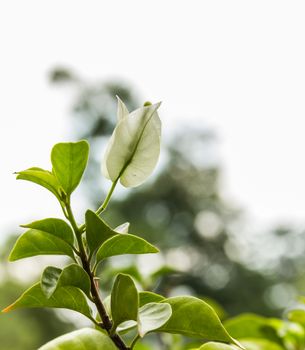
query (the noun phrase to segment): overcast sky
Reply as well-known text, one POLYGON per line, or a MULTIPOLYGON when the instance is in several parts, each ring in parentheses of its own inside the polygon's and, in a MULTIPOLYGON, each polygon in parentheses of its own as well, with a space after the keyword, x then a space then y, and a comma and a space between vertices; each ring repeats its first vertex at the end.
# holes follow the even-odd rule
POLYGON ((189 124, 208 125, 218 133, 220 157, 223 169, 223 186, 226 196, 248 211, 258 224, 270 224, 278 221, 305 222, 305 165, 304 158, 305 140, 304 136, 305 94, 305 1, 216 1, 167 1, 163 0, 61 1, 19 1, 9 0, 0 4, 0 38, 1 46, 0 85, 1 91, 0 108, 1 128, 0 147, 1 231, 5 231, 13 223, 26 221, 30 218, 61 215, 55 200, 48 193, 27 183, 15 181, 11 172, 33 166, 49 167, 49 153, 53 144, 66 139, 69 126, 67 120, 69 101, 66 93, 58 91, 47 83, 47 74, 51 68, 59 64, 68 66, 93 81, 113 77, 122 77, 134 84, 146 100, 163 101, 161 112, 164 128, 168 131, 175 124, 189 124))

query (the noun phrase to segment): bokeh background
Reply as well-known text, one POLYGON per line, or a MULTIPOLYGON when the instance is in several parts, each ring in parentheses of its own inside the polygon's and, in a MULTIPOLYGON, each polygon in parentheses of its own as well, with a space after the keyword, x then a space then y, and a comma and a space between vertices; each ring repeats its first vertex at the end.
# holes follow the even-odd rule
MULTIPOLYGON (((82 222, 85 208, 96 208, 103 199, 110 185, 100 174, 100 164, 105 144, 116 122, 116 94, 132 109, 148 101, 163 101, 160 113, 163 124, 163 148, 159 164, 150 180, 138 188, 129 191, 119 186, 104 217, 113 226, 129 220, 132 231, 148 239, 161 248, 162 254, 129 259, 113 259, 112 266, 105 267, 106 293, 116 269, 123 270, 133 275, 139 285, 167 295, 190 294, 207 299, 218 309, 222 318, 246 311, 277 317, 294 304, 298 295, 305 295, 305 167, 303 157, 305 146, 304 130, 305 60, 305 5, 303 1, 161 1, 119 0, 110 1, 11 1, 0 4, 0 34, 1 50, 0 81, 1 97, 0 178, 1 200, 0 223, 0 308, 6 306, 39 277, 42 266, 65 263, 63 258, 41 257, 7 264, 7 257, 14 240, 23 232, 17 225, 47 217, 63 217, 55 199, 40 187, 14 179, 13 172, 35 166, 50 168, 49 153, 54 143, 85 138, 91 143, 90 165, 86 172, 83 183, 73 198, 77 219, 82 222)), ((0 350, 34 350, 48 340, 87 323, 81 317, 69 312, 42 310, 26 310, 0 316, 0 350)))

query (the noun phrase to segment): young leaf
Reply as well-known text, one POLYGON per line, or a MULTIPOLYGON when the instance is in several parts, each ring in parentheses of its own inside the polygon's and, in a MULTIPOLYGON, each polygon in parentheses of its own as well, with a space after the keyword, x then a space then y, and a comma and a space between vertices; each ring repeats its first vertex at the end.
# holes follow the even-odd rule
POLYGON ((86 167, 88 159, 89 153, 89 145, 87 141, 82 140, 78 142, 72 143, 73 142, 65 143, 59 143, 54 146, 51 153, 51 160, 54 174, 64 189, 67 195, 71 194, 79 184, 86 167))
POLYGON ((59 182, 52 172, 37 167, 33 167, 23 171, 17 172, 17 179, 27 180, 28 181, 33 182, 47 189, 53 193, 58 199, 60 202, 61 200, 61 195, 63 191, 59 182))
POLYGON ((73 286, 80 289, 89 297, 90 295, 90 279, 88 275, 83 268, 76 264, 71 264, 62 270, 55 267, 50 266, 45 269, 42 276, 41 281, 41 287, 48 299, 58 288, 68 286, 73 286))
POLYGON ((146 304, 154 302, 156 303, 160 302, 165 299, 164 297, 158 294, 152 292, 146 291, 142 291, 144 292, 139 292, 139 306, 141 307, 146 304))
POLYGON ((141 254, 156 253, 160 251, 145 240, 139 237, 129 234, 119 234, 109 239, 104 243, 102 245, 97 252, 96 257, 97 263, 104 259, 113 256, 127 254, 141 254))
POLYGON ((152 302, 154 303, 149 303, 144 305, 139 311, 138 320, 138 330, 140 337, 144 337, 147 333, 157 329, 166 323, 172 315, 172 311, 171 306, 167 303, 156 303, 152 302))
POLYGON ((181 334, 186 336, 202 338, 209 340, 228 342, 241 346, 238 342, 232 338, 221 323, 216 313, 208 304, 197 298, 188 296, 168 298, 161 302, 170 304, 172 308, 172 315, 168 322, 157 330, 162 332, 175 333, 181 334))
POLYGON ((38 349, 39 350, 86 350, 84 349, 93 350, 116 350, 117 348, 108 336, 97 330, 88 328, 84 328, 64 335, 57 338, 49 342, 38 349))
POLYGON ((26 291, 12 304, 3 310, 1 312, 7 312, 18 309, 25 308, 39 308, 43 307, 56 308, 64 308, 76 311, 82 314, 92 320, 91 310, 87 302, 87 300, 83 292, 77 288, 72 286, 61 287, 56 290, 50 298, 46 297, 42 290, 39 282, 33 286, 26 291))
POLYGON ((88 210, 85 215, 86 225, 86 237, 89 248, 91 253, 92 253, 97 249, 107 240, 112 237, 118 234, 110 228, 97 214, 90 210, 88 210))
POLYGON ((24 258, 39 255, 65 255, 69 256, 73 259, 75 259, 71 246, 63 240, 52 233, 45 232, 40 230, 30 229, 20 236, 16 242, 10 254, 9 259, 11 261, 15 261, 24 258))
POLYGON ((132 279, 128 275, 120 274, 116 277, 112 290, 111 295, 111 311, 113 323, 113 330, 115 330, 119 324, 125 321, 132 320, 137 321, 138 309, 139 300, 138 299, 138 293, 134 283, 132 279))
POLYGON ((73 232, 70 226, 63 220, 56 218, 46 218, 48 219, 39 220, 25 225, 21 225, 21 227, 39 230, 48 233, 52 234, 61 239, 70 245, 73 246, 74 242, 74 237, 73 232))
POLYGON ((103 175, 114 182, 119 178, 122 185, 126 187, 132 187, 140 185, 152 172, 156 164, 159 157, 160 149, 161 123, 157 111, 160 105, 160 103, 154 105, 144 106, 127 115, 123 112, 118 117, 119 121, 109 141, 105 154, 102 166, 103 175))

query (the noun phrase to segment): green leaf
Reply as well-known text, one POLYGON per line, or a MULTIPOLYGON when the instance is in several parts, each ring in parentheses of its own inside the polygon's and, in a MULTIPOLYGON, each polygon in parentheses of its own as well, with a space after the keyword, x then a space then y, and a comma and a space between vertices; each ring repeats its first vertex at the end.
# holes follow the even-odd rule
POLYGON ((89 248, 91 253, 92 253, 102 245, 105 241, 114 236, 118 234, 108 226, 94 211, 88 210, 85 215, 86 225, 86 237, 89 248))
POLYGON ((198 350, 234 350, 238 349, 237 347, 226 344, 213 342, 209 342, 200 347, 198 350))
POLYGON ((97 252, 96 258, 97 262, 99 262, 104 259, 113 256, 127 254, 138 254, 157 253, 159 250, 155 247, 143 239, 139 237, 129 234, 119 234, 105 241, 97 252))
POLYGON ((62 287, 57 289, 50 298, 46 297, 42 290, 39 282, 33 286, 26 291, 12 304, 3 310, 2 312, 7 312, 18 309, 25 308, 39 308, 43 307, 56 308, 64 308, 76 311, 84 315, 92 320, 91 310, 87 302, 87 298, 82 291, 75 287, 71 286, 62 287))
POLYGON ((112 289, 111 296, 111 311, 113 323, 113 330, 115 330, 119 324, 125 321, 132 320, 137 321, 138 309, 139 300, 138 299, 138 293, 134 283, 130 276, 122 274, 119 274, 116 278, 112 289))
POLYGON ((161 302, 170 304, 172 308, 172 315, 168 322, 157 331, 182 334, 186 336, 202 338, 209 340, 228 342, 238 345, 238 342, 231 337, 222 324, 214 310, 209 305, 203 301, 194 297, 186 296, 168 298, 161 302))
POLYGON ((139 305, 140 307, 146 304, 154 302, 160 302, 165 299, 164 297, 158 294, 152 292, 146 291, 142 291, 144 292, 139 292, 139 305))
POLYGON ((81 289, 89 298, 90 294, 90 279, 88 275, 83 268, 76 264, 71 264, 62 270, 55 267, 50 266, 45 269, 42 276, 41 281, 41 287, 47 298, 49 298, 58 288, 66 286, 73 286, 81 289))
POLYGON ((39 220, 25 225, 21 225, 21 227, 39 230, 48 233, 52 234, 61 239, 70 245, 73 246, 74 242, 74 237, 73 232, 70 226, 63 220, 56 218, 46 218, 48 219, 39 220))
POLYGON ((14 261, 25 258, 38 255, 65 255, 69 256, 73 259, 75 259, 71 246, 63 240, 52 233, 45 232, 40 230, 30 229, 20 236, 16 242, 10 254, 9 259, 10 261, 14 261))
POLYGON ((57 338, 49 342, 38 349, 39 350, 87 350, 116 350, 117 348, 108 336, 97 330, 88 328, 84 328, 64 335, 57 338))
POLYGON ((60 275, 62 271, 61 269, 51 266, 48 267, 47 266, 43 272, 40 283, 41 287, 41 289, 46 297, 50 298, 56 289, 58 280, 60 275))
POLYGON ((27 180, 28 181, 33 182, 47 189, 53 193, 58 199, 60 202, 63 191, 63 190, 59 182, 52 172, 37 167, 33 167, 26 170, 15 173, 17 174, 17 179, 27 180))
POLYGON ((105 177, 110 178, 113 183, 119 178, 122 185, 126 187, 132 187, 140 185, 152 172, 158 160, 160 151, 161 122, 157 113, 160 103, 143 107, 136 110, 129 114, 124 111, 124 108, 120 108, 118 117, 119 121, 109 141, 105 154, 102 167, 102 171, 105 177))
POLYGON ((89 151, 89 145, 87 141, 82 140, 74 143, 70 142, 66 143, 59 143, 54 146, 51 153, 51 160, 54 174, 64 189, 68 196, 73 192, 80 182, 88 161, 89 151))
POLYGON ((138 330, 140 337, 144 337, 147 333, 157 329, 166 323, 172 315, 172 311, 171 306, 167 303, 156 303, 152 302, 154 303, 149 303, 144 305, 139 311, 138 320, 138 330))

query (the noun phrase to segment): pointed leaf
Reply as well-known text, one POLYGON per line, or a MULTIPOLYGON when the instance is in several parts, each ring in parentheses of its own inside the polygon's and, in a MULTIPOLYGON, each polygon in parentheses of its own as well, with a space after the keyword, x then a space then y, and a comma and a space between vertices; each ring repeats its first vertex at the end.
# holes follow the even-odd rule
POLYGON ((38 255, 65 255, 69 256, 73 259, 75 259, 71 246, 64 241, 53 234, 38 230, 34 229, 30 229, 20 236, 16 242, 10 254, 9 259, 11 261, 15 261, 20 259, 38 255))
POLYGON ((117 348, 108 336, 97 330, 88 328, 83 329, 79 330, 66 334, 55 339, 42 346, 37 350, 77 350, 116 350, 117 348))
POLYGON ((97 262, 98 262, 108 257, 119 255, 128 254, 140 254, 157 253, 159 250, 155 247, 143 239, 139 237, 129 234, 119 234, 107 240, 99 249, 96 256, 97 262))
POLYGON ((90 279, 88 275, 83 268, 76 264, 72 264, 61 270, 55 267, 50 266, 45 269, 42 276, 41 281, 41 287, 46 296, 49 298, 58 288, 66 286, 73 286, 81 289, 89 298, 90 294, 90 279))
POLYGON ((138 330, 140 337, 144 337, 147 333, 157 329, 163 325, 168 321, 172 314, 171 306, 167 303, 148 303, 143 306, 139 311, 138 320, 138 330))
POLYGON ((33 167, 23 171, 17 172, 17 179, 25 180, 36 183, 37 184, 49 190, 50 191, 60 200, 63 190, 59 182, 52 172, 37 167, 33 167))
POLYGON ((218 341, 229 342, 239 345, 229 334, 224 327, 215 312, 208 304, 197 298, 188 296, 168 298, 161 302, 170 304, 172 308, 172 315, 168 322, 157 331, 172 333, 176 333, 191 337, 195 337, 218 341))
POLYGON ((152 292, 146 291, 142 291, 144 292, 139 292, 139 303, 140 307, 146 304, 154 302, 156 303, 160 302, 165 299, 164 297, 158 294, 152 292))
POLYGON ((79 184, 86 167, 88 159, 89 153, 89 144, 83 140, 75 143, 70 142, 66 143, 59 143, 54 146, 51 153, 51 160, 54 174, 68 195, 72 193, 79 184))
POLYGON ((89 248, 91 253, 92 253, 97 249, 106 241, 110 238, 118 234, 110 228, 94 211, 88 210, 85 215, 86 225, 86 237, 89 248))
POLYGON ((64 308, 76 311, 84 315, 92 320, 91 310, 87 302, 87 300, 83 292, 77 288, 70 286, 58 288, 49 299, 44 294, 42 290, 39 282, 33 286, 26 291, 12 304, 3 310, 2 312, 7 312, 18 309, 25 308, 39 308, 43 307, 58 308, 64 308))
POLYGON ((115 330, 119 324, 125 321, 132 320, 137 320, 138 310, 138 293, 134 283, 132 279, 128 275, 120 274, 116 277, 112 290, 111 295, 111 311, 113 323, 113 330, 115 330))
POLYGON ((74 242, 74 237, 73 232, 70 226, 63 220, 56 218, 46 218, 48 219, 39 220, 25 225, 21 225, 21 227, 39 230, 45 232, 52 234, 66 242, 70 245, 73 246, 74 242))
POLYGON ((134 111, 123 118, 120 119, 109 141, 103 161, 102 170, 105 177, 109 178, 114 182, 119 178, 122 185, 126 187, 132 187, 140 185, 152 172, 158 160, 160 151, 161 122, 157 113, 160 103, 153 105, 145 106, 134 111))

